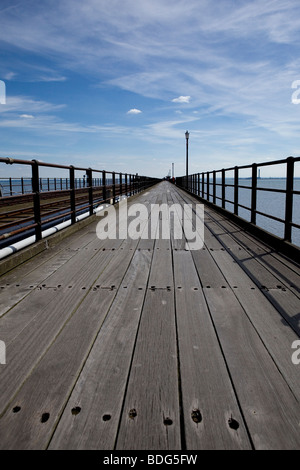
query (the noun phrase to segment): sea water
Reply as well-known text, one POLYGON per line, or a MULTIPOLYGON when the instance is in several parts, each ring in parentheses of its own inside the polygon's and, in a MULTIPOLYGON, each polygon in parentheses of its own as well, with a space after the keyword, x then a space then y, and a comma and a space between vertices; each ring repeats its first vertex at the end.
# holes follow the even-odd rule
MULTIPOLYGON (((285 193, 270 191, 270 189, 281 190, 286 190, 286 178, 261 178, 257 180, 257 211, 285 220, 285 193)), ((256 224, 267 231, 282 238, 284 237, 284 223, 279 222, 261 215, 257 214, 256 224)), ((251 208, 251 179, 243 179, 239 178, 239 186, 248 186, 249 188, 239 188, 238 200, 239 204, 251 208)), ((300 195, 294 193, 293 200, 293 222, 300 225, 300 195)), ((233 203, 234 197, 234 188, 231 186, 226 186, 225 199, 232 201, 232 203, 225 202, 225 208, 233 213, 234 207, 233 203)), ((247 221, 251 221, 251 211, 239 206, 238 215, 247 221)), ((292 242, 300 247, 300 230, 292 227, 292 242)), ((300 178, 294 178, 294 191, 300 191, 300 178)), ((221 197, 222 187, 217 185, 216 196, 221 197)), ((226 185, 234 185, 234 178, 225 180, 226 185)), ((217 205, 221 205, 221 200, 217 198, 217 205)), ((212 186, 209 191, 212 192, 212 186)))

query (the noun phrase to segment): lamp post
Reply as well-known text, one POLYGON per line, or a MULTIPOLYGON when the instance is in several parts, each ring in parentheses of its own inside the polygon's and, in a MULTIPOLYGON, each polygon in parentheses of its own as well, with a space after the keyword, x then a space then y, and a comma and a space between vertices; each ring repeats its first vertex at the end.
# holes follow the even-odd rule
POLYGON ((188 147, 189 133, 187 130, 185 134, 186 142, 186 189, 188 189, 188 147))

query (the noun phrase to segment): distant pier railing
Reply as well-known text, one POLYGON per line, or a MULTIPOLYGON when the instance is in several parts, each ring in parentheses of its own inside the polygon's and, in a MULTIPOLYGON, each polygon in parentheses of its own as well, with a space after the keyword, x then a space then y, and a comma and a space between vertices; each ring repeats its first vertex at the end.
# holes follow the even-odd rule
POLYGON ((300 162, 300 157, 290 157, 286 159, 240 166, 236 166, 224 169, 202 172, 176 178, 176 184, 222 212, 248 230, 271 244, 277 249, 299 255, 300 237, 300 180, 295 177, 295 165, 300 162), (283 178, 261 178, 260 173, 263 168, 274 169, 281 164, 280 174, 283 178), (281 225, 280 229, 272 230, 272 224, 281 225), (293 248, 290 244, 298 245, 293 248), (267 219, 271 223, 265 223, 267 219))
MULTIPOLYGON (((75 224, 77 215, 84 214, 88 216, 93 215, 97 206, 106 203, 114 204, 124 197, 129 197, 146 189, 159 181, 155 178, 134 174, 55 164, 42 162, 35 160, 24 160, 8 158, 0 158, 0 165, 21 165, 29 168, 31 176, 18 178, 11 177, 0 179, 1 196, 0 201, 0 248, 9 245, 13 241, 18 240, 30 235, 35 235, 35 241, 41 240, 44 229, 66 220, 69 220, 71 224, 75 224), (48 172, 53 170, 65 173, 63 177, 41 177, 41 170, 48 172)), ((20 171, 23 175, 27 171, 20 171)))
MULTIPOLYGON (((32 177, 22 177, 18 178, 14 177, 10 177, 6 178, 0 177, 0 193, 2 197, 7 196, 16 196, 21 194, 25 194, 32 193, 32 177)), ((66 190, 70 189, 70 178, 55 177, 51 178, 47 177, 39 177, 39 184, 40 192, 45 191, 62 190, 66 190)), ((74 179, 75 189, 83 188, 87 186, 87 182, 85 176, 74 179)), ((101 178, 93 178, 93 186, 101 186, 102 182, 101 178)))

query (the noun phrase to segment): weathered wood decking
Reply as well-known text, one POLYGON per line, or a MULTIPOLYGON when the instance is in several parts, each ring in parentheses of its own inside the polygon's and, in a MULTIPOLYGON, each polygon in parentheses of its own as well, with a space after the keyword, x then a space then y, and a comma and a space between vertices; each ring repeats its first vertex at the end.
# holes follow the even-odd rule
MULTIPOLYGON (((269 249, 211 209, 205 209, 205 246, 198 251, 186 251, 183 240, 124 239, 99 241, 95 222, 0 278, 0 339, 6 343, 6 365, 0 363, 0 448, 5 449, 85 449, 126 450, 273 449, 300 449, 300 366, 292 363, 292 343, 300 337, 299 266, 269 249)), ((163 182, 127 203, 190 203, 193 198, 167 182, 163 182)))

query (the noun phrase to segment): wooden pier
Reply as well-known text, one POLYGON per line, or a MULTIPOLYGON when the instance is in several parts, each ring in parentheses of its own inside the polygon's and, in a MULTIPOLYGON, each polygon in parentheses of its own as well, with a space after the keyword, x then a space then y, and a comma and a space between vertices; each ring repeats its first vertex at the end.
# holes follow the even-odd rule
MULTIPOLYGON (((300 269, 296 262, 276 252, 207 206, 205 212, 204 246, 198 250, 187 250, 185 239, 171 239, 131 238, 99 240, 96 235, 98 218, 81 230, 11 270, 0 278, 0 339, 6 345, 6 364, 0 364, 0 449, 94 449, 109 450, 300 449, 300 364, 292 362, 293 346, 300 336, 300 269)), ((192 196, 166 181, 128 199, 128 206, 140 202, 150 208, 152 204, 189 204, 198 202, 192 196)))

